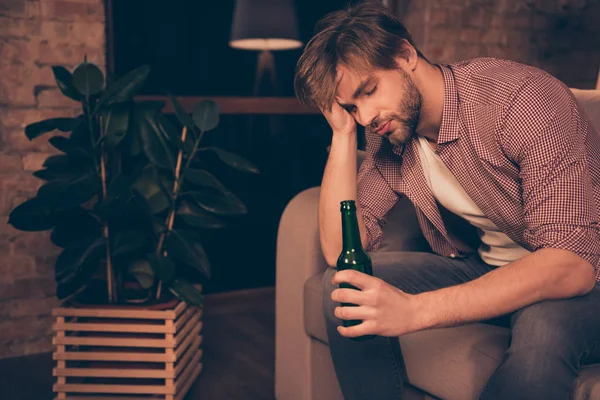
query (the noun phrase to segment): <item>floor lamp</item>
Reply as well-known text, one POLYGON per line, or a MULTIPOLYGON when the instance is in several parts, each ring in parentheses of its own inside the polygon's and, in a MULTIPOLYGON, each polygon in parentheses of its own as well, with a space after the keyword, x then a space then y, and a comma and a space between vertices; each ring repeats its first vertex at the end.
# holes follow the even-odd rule
POLYGON ((272 51, 300 48, 303 44, 299 39, 298 29, 293 0, 237 0, 234 13, 229 45, 234 48, 246 50, 256 50, 260 51, 257 62, 257 67, 254 84, 253 94, 257 96, 264 76, 268 73, 270 77, 272 89, 276 92, 276 85, 275 64, 272 51))

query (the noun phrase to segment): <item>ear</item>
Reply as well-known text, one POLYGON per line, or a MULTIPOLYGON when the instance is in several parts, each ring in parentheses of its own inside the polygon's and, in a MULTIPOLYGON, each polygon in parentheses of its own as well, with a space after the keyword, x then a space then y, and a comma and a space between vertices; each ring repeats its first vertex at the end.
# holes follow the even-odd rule
POLYGON ((418 55, 416 50, 406 39, 402 39, 401 43, 401 47, 400 54, 395 57, 397 65, 402 68, 407 72, 413 72, 416 68, 418 64, 418 55))

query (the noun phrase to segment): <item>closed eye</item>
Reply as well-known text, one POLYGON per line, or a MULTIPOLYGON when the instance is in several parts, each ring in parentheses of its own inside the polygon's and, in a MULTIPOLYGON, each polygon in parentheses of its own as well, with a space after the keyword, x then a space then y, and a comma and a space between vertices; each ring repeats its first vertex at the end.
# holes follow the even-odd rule
POLYGON ((369 92, 365 92, 365 95, 368 96, 369 96, 375 93, 377 89, 377 85, 375 85, 369 92))

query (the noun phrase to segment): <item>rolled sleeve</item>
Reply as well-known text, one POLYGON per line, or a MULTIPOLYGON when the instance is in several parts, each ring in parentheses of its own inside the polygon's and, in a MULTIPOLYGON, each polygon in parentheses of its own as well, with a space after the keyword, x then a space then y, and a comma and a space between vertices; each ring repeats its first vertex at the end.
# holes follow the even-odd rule
POLYGON ((359 171, 357 179, 357 201, 362 213, 367 233, 368 241, 368 245, 365 251, 375 251, 380 247, 383 234, 382 228, 385 222, 383 218, 388 211, 395 205, 399 197, 397 193, 393 191, 373 162, 371 158, 367 156, 359 171))
POLYGON ((527 134, 514 134, 506 137, 505 144, 519 166, 522 185, 522 196, 525 225, 522 237, 532 252, 542 248, 555 248, 568 250, 578 255, 598 269, 600 254, 600 233, 598 225, 598 212, 589 165, 589 154, 587 148, 588 136, 596 133, 582 119, 575 101, 565 86, 543 74, 532 84, 524 86, 515 98, 507 119, 507 126, 520 124, 520 129, 511 130, 517 132, 527 130, 527 134), (523 120, 522 115, 531 115, 533 107, 537 118, 523 120))

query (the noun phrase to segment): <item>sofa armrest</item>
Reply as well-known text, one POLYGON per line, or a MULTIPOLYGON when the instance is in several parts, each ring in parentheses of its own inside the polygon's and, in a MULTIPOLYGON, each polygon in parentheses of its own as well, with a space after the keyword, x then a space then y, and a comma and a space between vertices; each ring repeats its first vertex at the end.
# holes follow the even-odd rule
POLYGON ((310 339, 304 328, 304 300, 303 295, 304 285, 307 279, 325 270, 328 266, 321 252, 318 229, 318 211, 319 187, 314 187, 301 192, 290 201, 283 212, 278 229, 276 253, 276 354, 275 377, 275 393, 277 399, 308 399, 310 386, 306 383, 310 381, 310 339))

